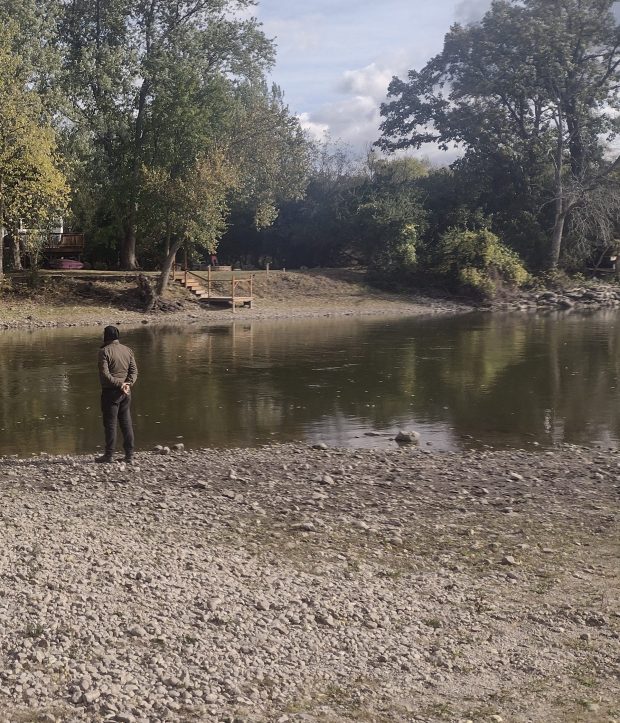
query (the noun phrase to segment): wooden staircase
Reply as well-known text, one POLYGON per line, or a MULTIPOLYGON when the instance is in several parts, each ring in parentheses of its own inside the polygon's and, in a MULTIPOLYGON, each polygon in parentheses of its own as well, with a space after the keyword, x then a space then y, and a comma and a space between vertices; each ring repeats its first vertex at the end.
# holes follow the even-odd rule
POLYGON ((176 281, 189 290, 194 296, 200 300, 209 298, 209 294, 207 289, 198 279, 187 276, 187 279, 183 273, 181 276, 176 278, 176 281))
POLYGON ((246 278, 235 278, 234 272, 229 280, 216 281, 212 279, 212 275, 210 271, 206 280, 191 271, 182 271, 179 276, 173 275, 173 280, 179 283, 194 295, 199 301, 206 301, 213 304, 229 304, 234 313, 237 305, 252 308, 253 302, 253 274, 246 278), (219 292, 213 293, 213 287, 217 284, 230 284, 230 296, 219 292), (245 288, 245 293, 239 293, 239 287, 245 288))

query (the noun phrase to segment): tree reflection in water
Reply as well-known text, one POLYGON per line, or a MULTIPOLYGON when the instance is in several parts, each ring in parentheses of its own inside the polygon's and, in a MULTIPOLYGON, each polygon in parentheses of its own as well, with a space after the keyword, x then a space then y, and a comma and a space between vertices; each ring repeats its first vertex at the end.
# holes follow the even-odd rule
MULTIPOLYGON (((615 445, 620 435, 618 385, 620 358, 619 315, 610 311, 588 317, 562 314, 544 317, 476 315, 439 319, 328 319, 262 322, 237 322, 208 327, 147 327, 125 331, 122 340, 134 348, 140 365, 140 380, 135 390, 134 415, 140 448, 182 439, 189 446, 248 446, 277 441, 320 439, 342 445, 380 445, 381 438, 364 436, 368 432, 392 432, 404 427, 420 429, 423 439, 448 448, 482 444, 523 447, 535 442, 545 445, 564 441, 586 443, 598 440, 615 445)), ((0 454, 28 454, 33 451, 64 453, 93 451, 102 439, 96 365, 99 329, 60 329, 0 333, 0 454)))

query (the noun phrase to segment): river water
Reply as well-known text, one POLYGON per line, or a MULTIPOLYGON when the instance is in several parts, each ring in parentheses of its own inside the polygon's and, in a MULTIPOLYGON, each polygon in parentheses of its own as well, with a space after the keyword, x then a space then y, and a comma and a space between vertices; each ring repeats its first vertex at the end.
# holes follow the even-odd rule
MULTIPOLYGON (((566 442, 616 446, 620 437, 620 314, 607 312, 588 316, 471 315, 449 318, 413 319, 350 318, 262 322, 237 322, 215 326, 145 327, 123 331, 122 340, 134 349, 141 374, 132 399, 138 449, 182 441, 187 446, 253 446, 276 441, 323 442, 345 446, 394 446, 390 438, 400 429, 419 430, 424 445, 451 450, 472 447, 532 448, 566 442)), ((0 454, 97 452, 103 442, 96 361, 101 329, 70 329, 0 332, 0 454)))

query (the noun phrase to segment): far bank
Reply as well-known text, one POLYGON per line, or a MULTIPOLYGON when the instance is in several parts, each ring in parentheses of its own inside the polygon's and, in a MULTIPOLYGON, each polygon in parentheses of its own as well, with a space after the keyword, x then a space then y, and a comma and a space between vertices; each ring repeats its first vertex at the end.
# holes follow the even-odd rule
MULTIPOLYGON (((175 324, 229 320, 233 318, 230 305, 214 306, 198 300, 178 283, 171 283, 165 296, 166 310, 147 313, 136 282, 137 274, 118 275, 111 280, 93 274, 93 278, 75 277, 68 273, 62 276, 40 275, 32 286, 22 281, 12 284, 0 297, 0 328, 29 328, 63 326, 86 326, 113 323, 127 325, 158 323, 175 324)), ((249 319, 316 318, 326 316, 367 315, 410 316, 463 313, 473 309, 472 305, 464 301, 409 292, 392 293, 375 289, 365 281, 365 271, 360 269, 319 269, 321 270, 255 272, 253 289, 254 295, 253 309, 237 308, 234 318, 249 319)))

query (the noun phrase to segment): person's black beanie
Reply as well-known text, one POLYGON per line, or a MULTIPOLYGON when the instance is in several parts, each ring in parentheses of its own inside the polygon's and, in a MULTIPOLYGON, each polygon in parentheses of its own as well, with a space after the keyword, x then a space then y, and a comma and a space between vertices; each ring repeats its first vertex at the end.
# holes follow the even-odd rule
POLYGON ((113 326, 107 326, 104 330, 104 345, 110 344, 114 341, 119 339, 120 333, 117 327, 113 326))

